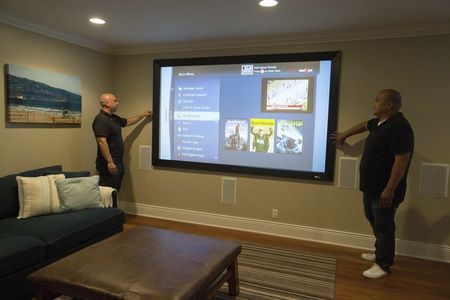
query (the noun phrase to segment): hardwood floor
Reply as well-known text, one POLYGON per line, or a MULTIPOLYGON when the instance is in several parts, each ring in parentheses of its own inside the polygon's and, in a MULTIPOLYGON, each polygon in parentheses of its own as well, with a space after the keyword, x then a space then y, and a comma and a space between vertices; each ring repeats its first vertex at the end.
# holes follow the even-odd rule
POLYGON ((397 256, 395 265, 392 269, 392 274, 384 278, 375 280, 369 280, 362 277, 361 273, 371 265, 360 259, 361 250, 350 248, 319 243, 233 230, 178 222, 132 215, 127 215, 125 228, 136 226, 150 226, 233 240, 250 242, 287 249, 336 257, 336 274, 335 300, 353 300, 366 299, 375 300, 398 299, 406 300, 417 299, 426 300, 443 299, 450 299, 450 264, 402 256, 397 256))

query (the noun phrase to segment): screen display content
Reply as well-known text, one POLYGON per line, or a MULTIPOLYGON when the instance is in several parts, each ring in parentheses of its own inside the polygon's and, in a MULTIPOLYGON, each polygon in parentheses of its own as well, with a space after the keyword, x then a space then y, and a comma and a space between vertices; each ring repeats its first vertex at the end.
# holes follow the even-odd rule
POLYGON ((340 60, 340 52, 322 52, 268 55, 154 60, 154 84, 153 107, 154 111, 152 164, 156 166, 202 169, 207 170, 330 181, 333 177, 335 154, 335 147, 329 143, 329 135, 336 129, 337 101, 340 60))

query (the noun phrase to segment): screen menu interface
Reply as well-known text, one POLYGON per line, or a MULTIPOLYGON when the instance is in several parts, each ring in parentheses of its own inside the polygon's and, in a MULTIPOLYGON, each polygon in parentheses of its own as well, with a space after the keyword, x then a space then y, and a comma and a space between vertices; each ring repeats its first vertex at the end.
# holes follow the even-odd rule
POLYGON ((314 61, 308 62, 271 63, 168 67, 163 67, 161 71, 160 134, 160 159, 239 165, 257 167, 282 168, 295 170, 324 171, 330 83, 331 61, 314 61))

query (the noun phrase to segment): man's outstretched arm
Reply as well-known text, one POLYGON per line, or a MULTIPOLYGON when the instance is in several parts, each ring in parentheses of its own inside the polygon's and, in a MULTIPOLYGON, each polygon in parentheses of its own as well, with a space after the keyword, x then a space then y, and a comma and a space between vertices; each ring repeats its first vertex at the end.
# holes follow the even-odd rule
POLYGON ((135 116, 129 117, 127 118, 127 122, 126 126, 128 126, 133 125, 137 123, 142 119, 146 117, 150 117, 152 116, 152 112, 150 111, 146 111, 142 113, 135 116))
POLYGON ((330 138, 332 142, 338 145, 342 144, 346 139, 347 138, 360 133, 367 131, 367 122, 363 122, 354 126, 348 130, 344 132, 336 132, 331 134, 330 138))

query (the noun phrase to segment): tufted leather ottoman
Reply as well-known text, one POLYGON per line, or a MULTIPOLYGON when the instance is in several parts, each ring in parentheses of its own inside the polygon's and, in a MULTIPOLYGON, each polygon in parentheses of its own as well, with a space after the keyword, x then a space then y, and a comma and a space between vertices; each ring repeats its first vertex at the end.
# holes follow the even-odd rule
POLYGON ((156 300, 187 299, 198 300, 211 298, 220 286, 227 280, 229 288, 229 294, 235 295, 239 294, 237 263, 237 257, 241 250, 240 245, 234 242, 148 227, 135 227, 81 250, 35 272, 28 277, 29 282, 39 287, 38 298, 45 299, 55 292, 81 299, 147 299, 156 300))

